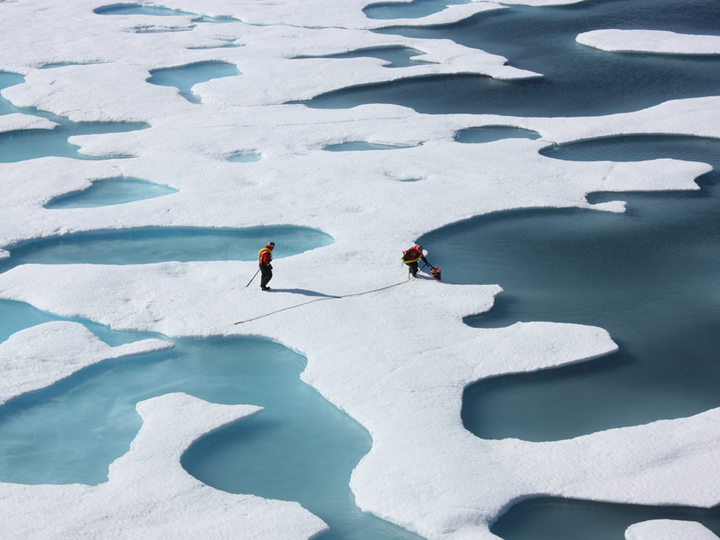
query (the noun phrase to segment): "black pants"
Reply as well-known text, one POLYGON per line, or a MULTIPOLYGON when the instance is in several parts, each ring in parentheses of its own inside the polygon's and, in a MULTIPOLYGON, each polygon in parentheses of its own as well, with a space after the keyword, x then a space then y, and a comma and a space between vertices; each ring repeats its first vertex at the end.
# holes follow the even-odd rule
POLYGON ((417 275, 418 269, 418 262, 416 261, 407 264, 410 274, 414 277, 418 276, 417 275))
POLYGON ((261 282, 260 284, 262 289, 267 288, 267 284, 272 278, 272 267, 270 264, 266 264, 260 263, 259 265, 261 272, 261 282))

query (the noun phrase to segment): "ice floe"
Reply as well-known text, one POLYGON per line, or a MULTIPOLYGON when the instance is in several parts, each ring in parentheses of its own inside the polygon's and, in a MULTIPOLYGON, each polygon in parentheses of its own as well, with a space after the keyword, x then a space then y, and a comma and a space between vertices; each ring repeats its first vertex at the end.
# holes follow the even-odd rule
MULTIPOLYGON (((720 503, 718 409, 691 418, 613 430, 559 442, 483 441, 465 430, 459 417, 463 388, 477 380, 502 374, 551 368, 608 354, 617 348, 605 330, 569 324, 525 321, 503 329, 471 329, 461 318, 490 309, 500 286, 456 286, 425 279, 409 282, 399 258, 402 249, 429 230, 481 214, 526 207, 582 207, 623 212, 622 200, 591 206, 585 196, 593 191, 696 190, 695 179, 709 170, 709 165, 667 159, 633 163, 558 161, 538 154, 550 144, 622 134, 665 133, 720 137, 718 97, 678 100, 637 112, 590 118, 511 118, 492 115, 426 115, 398 106, 371 105, 342 110, 318 110, 291 103, 344 87, 433 75, 471 74, 510 79, 541 76, 506 65, 506 59, 449 42, 380 35, 367 31, 392 24, 433 25, 460 20, 499 4, 470 3, 418 20, 373 21, 362 13, 366 0, 306 3, 175 0, 166 7, 212 16, 231 16, 243 22, 204 25, 183 14, 161 22, 149 15, 103 15, 93 12, 101 3, 85 0, 48 5, 38 0, 0 4, 0 69, 24 74, 25 81, 2 91, 15 106, 39 108, 78 121, 141 121, 152 126, 146 130, 71 137, 85 155, 110 158, 98 161, 48 157, 0 165, 3 257, 16 243, 75 232, 150 227, 247 227, 286 224, 316 228, 334 237, 334 244, 277 261, 272 294, 244 287, 258 265, 248 261, 168 262, 143 265, 22 265, 0 275, 0 298, 24 301, 60 316, 85 318, 117 328, 154 331, 170 336, 261 335, 308 355, 303 379, 372 432, 373 449, 356 468, 351 484, 360 507, 432 539, 494 538, 488 527, 511 504, 529 496, 548 494, 616 502, 710 506, 720 503), (103 208, 47 210, 47 201, 112 176, 138 177, 177 189, 174 195, 103 208), (200 62, 235 64, 243 74, 194 85, 200 104, 189 103, 175 89, 149 84, 150 72, 200 62), (327 56, 370 47, 415 48, 428 63, 390 70, 375 58, 335 59, 327 56), (461 144, 453 139, 460 130, 500 125, 538 132, 539 139, 506 139, 483 144, 461 144), (354 141, 398 147, 383 151, 327 152, 324 147, 354 141), (261 153, 259 162, 233 163, 227 156, 261 153)), ((179 465, 180 454, 196 438, 259 410, 252 405, 216 406, 187 396, 169 395, 138 404, 145 423, 129 453, 112 464, 108 483, 93 487, 0 485, 4 532, 14 537, 157 537, 310 538, 326 526, 297 504, 219 492, 188 476, 179 465)), ((109 348, 75 323, 51 323, 17 333, 0 346, 4 369, 15 373, 4 399, 44 386, 89 363, 159 348, 163 341, 109 348), (41 375, 37 362, 59 354, 69 356, 41 375)), ((0 117, 1 131, 53 127, 49 121, 18 114, 0 117)), ((504 4, 555 5, 575 2, 527 1, 504 4)))
POLYGON ((606 51, 619 52, 636 52, 656 54, 698 55, 715 55, 720 54, 720 36, 681 34, 669 31, 653 30, 629 30, 609 29, 607 30, 597 30, 580 34, 576 39, 580 43, 606 51))
POLYGON ((0 116, 0 133, 23 130, 40 129, 53 129, 57 124, 47 119, 40 117, 17 113, 0 116))

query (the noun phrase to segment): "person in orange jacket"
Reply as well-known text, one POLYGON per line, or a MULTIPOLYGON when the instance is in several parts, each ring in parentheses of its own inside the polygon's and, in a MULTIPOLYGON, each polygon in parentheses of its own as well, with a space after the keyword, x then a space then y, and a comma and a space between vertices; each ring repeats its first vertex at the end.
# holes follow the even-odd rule
POLYGON ((424 256, 422 246, 416 245, 403 252, 402 260, 408 267, 410 273, 413 278, 417 278, 418 266, 418 261, 422 260, 426 264, 432 268, 432 267, 424 256))
POLYGON ((275 242, 269 242, 265 247, 260 250, 258 254, 259 266, 261 273, 261 280, 260 284, 263 291, 271 290, 267 285, 272 278, 272 267, 271 263, 273 256, 272 252, 275 246, 275 242))

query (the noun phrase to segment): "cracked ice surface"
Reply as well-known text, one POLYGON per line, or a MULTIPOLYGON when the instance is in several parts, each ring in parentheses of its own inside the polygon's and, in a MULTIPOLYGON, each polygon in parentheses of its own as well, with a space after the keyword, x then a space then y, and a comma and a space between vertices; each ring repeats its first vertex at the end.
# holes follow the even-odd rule
MULTIPOLYGON (((697 189, 694 179, 709 170, 709 165, 671 160, 629 163, 557 161, 537 153, 551 143, 630 133, 670 133, 720 137, 719 98, 671 101, 646 110, 595 118, 510 118, 491 115, 423 115, 398 106, 371 105, 345 110, 317 110, 287 103, 343 87, 432 74, 475 73, 503 79, 538 76, 506 65, 505 59, 444 41, 376 35, 367 30, 389 23, 369 20, 361 13, 367 1, 257 2, 178 0, 166 6, 207 15, 231 15, 245 22, 200 25, 187 16, 172 22, 186 31, 142 33, 136 30, 152 17, 96 15, 97 1, 49 3, 27 0, 1 4, 0 69, 25 74, 25 82, 2 91, 17 106, 38 107, 76 120, 146 121, 151 127, 143 131, 72 137, 86 155, 130 155, 134 158, 85 161, 52 157, 0 165, 2 227, 0 244, 8 250, 25 240, 77 231, 153 226, 240 227, 281 224, 313 226, 335 237, 335 244, 277 261, 273 295, 243 287, 257 266, 249 262, 166 263, 149 265, 22 265, 0 275, 0 298, 24 301, 62 316, 87 318, 116 328, 154 331, 173 336, 264 335, 305 353, 309 362, 302 378, 371 431, 374 446, 355 471, 350 482, 360 507, 432 539, 492 538, 488 527, 512 502, 537 494, 633 503, 711 506, 720 502, 720 412, 715 410, 690 418, 619 429, 551 443, 482 440, 465 431, 459 415, 463 388, 476 380, 501 374, 544 369, 601 356, 617 348, 605 330, 569 324, 526 322, 502 329, 474 329, 462 324, 462 316, 489 310, 499 286, 456 286, 423 279, 407 284, 398 254, 423 232, 483 213, 526 207, 592 207, 584 197, 594 191, 697 189), (91 180, 120 175, 144 178, 179 189, 174 195, 97 209, 45 210, 49 199, 87 186, 91 180), (203 104, 190 104, 173 89, 146 83, 151 70, 205 61, 232 62, 243 74, 195 85, 203 104), (392 45, 424 51, 420 59, 437 63, 387 70, 374 58, 301 58, 392 45), (484 146, 455 143, 457 130, 500 124, 537 131, 541 139, 509 139, 484 146), (404 147, 380 152, 327 152, 325 145, 362 141, 404 147), (261 161, 235 165, 224 158, 242 152, 262 153, 261 161), (338 296, 370 293, 309 303, 304 292, 338 296), (423 220, 406 208, 408 200, 423 213, 423 220), (213 49, 233 41, 243 47, 213 49), (251 320, 294 305, 277 315, 251 320)), ((40 515, 45 526, 35 537, 70 537, 88 529, 94 537, 119 538, 136 529, 146 537, 191 536, 200 526, 204 537, 309 538, 325 525, 295 504, 227 494, 204 486, 180 469, 179 455, 198 436, 258 410, 250 405, 225 407, 174 394, 139 404, 145 423, 129 453, 113 463, 108 482, 97 487, 0 485, 4 529, 9 536, 24 537, 40 515)), ((58 372, 39 382, 36 358, 49 331, 69 348, 97 348, 93 339, 72 323, 54 323, 15 334, 0 350, 7 359, 18 351, 31 359, 15 393, 39 387, 76 369, 66 358, 56 359, 58 372)), ((450 9, 412 24, 457 20, 496 4, 478 3, 450 9)), ((0 125, 21 129, 53 127, 43 121, 12 116, 0 125)), ((130 351, 100 347, 92 362, 130 351)), ((593 207, 622 212, 622 200, 593 207)))

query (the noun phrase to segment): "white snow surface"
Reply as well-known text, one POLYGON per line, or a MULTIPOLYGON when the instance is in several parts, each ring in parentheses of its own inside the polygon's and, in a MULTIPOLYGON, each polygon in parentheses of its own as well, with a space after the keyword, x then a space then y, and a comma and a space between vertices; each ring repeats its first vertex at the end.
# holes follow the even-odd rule
MULTIPOLYGON (((154 331, 170 336, 255 335, 275 340, 307 355, 308 365, 301 378, 371 431, 374 446, 352 475, 351 486, 360 507, 431 539, 495 538, 488 526, 513 503, 533 495, 556 495, 614 502, 711 506, 720 503, 720 409, 692 417, 612 430, 558 442, 534 443, 512 439, 484 441, 463 429, 460 412, 463 388, 474 381, 502 374, 551 368, 608 354, 617 348, 605 330, 570 324, 524 321, 503 329, 474 329, 463 324, 462 317, 490 309, 503 284, 458 286, 426 278, 408 282, 399 255, 424 232, 480 214, 529 207, 578 207, 623 212, 623 200, 590 206, 585 195, 595 191, 690 190, 710 165, 670 160, 631 163, 558 161, 537 152, 553 143, 631 133, 668 133, 720 137, 720 97, 673 101, 643 111, 591 118, 512 118, 493 115, 424 115, 399 106, 373 105, 325 111, 287 103, 348 86, 440 73, 477 73, 503 79, 539 76, 504 65, 505 59, 443 41, 376 35, 368 30, 392 22, 368 20, 362 12, 367 0, 328 1, 174 0, 164 6, 209 15, 231 15, 243 22, 195 23, 192 18, 94 14, 98 0, 26 1, 0 3, 0 70, 22 73, 26 81, 1 92, 17 106, 40 108, 76 120, 146 121, 151 127, 141 131, 72 137, 83 153, 110 159, 84 160, 50 157, 0 165, 0 244, 7 252, 25 241, 75 232, 153 226, 238 227, 285 224, 315 227, 335 237, 334 244, 285 259, 277 246, 272 294, 244 286, 257 269, 256 262, 172 262, 144 265, 21 265, 0 275, 0 298, 23 301, 60 316, 86 318, 115 328, 154 331), (93 180, 121 175, 138 177, 180 190, 172 195, 101 208, 50 210, 43 207, 51 198, 88 187, 93 180), (174 88, 147 84, 150 70, 204 61, 235 63, 242 74, 195 85, 202 104, 190 104, 174 88), (368 47, 404 46, 424 52, 427 64, 390 69, 374 58, 335 59, 319 57, 368 47), (458 130, 496 124, 537 130, 540 140, 511 139, 485 144, 460 144, 452 139, 458 130), (323 146, 350 141, 382 143, 405 148, 363 152, 328 152, 323 146), (224 159, 237 152, 262 153, 262 161, 234 164, 224 159)), ((220 406, 177 394, 138 404, 145 423, 129 452, 112 464, 108 482, 99 486, 32 486, 0 484, 0 498, 5 536, 19 538, 197 537, 212 538, 310 538, 326 526, 297 504, 218 492, 189 477, 178 464, 183 450, 199 436, 258 410, 254 405, 220 406)), ((85 363, 159 347, 155 341, 114 348, 104 346, 74 323, 52 323, 17 333, 0 348, 14 381, 3 388, 5 399, 65 377, 85 363)), ((446 10, 422 24, 461 19, 473 11, 501 6, 478 3, 446 10)), ((0 117, 2 130, 53 126, 38 120, 0 117)))
POLYGON ((626 540, 717 540, 718 537, 705 527, 699 523, 693 522, 669 520, 653 520, 635 524, 628 528, 625 535, 626 540))
POLYGON ((577 36, 577 41, 585 45, 612 52, 637 52, 655 54, 697 55, 715 55, 720 54, 720 36, 680 34, 671 31, 651 30, 629 30, 607 29, 586 32, 577 36))

